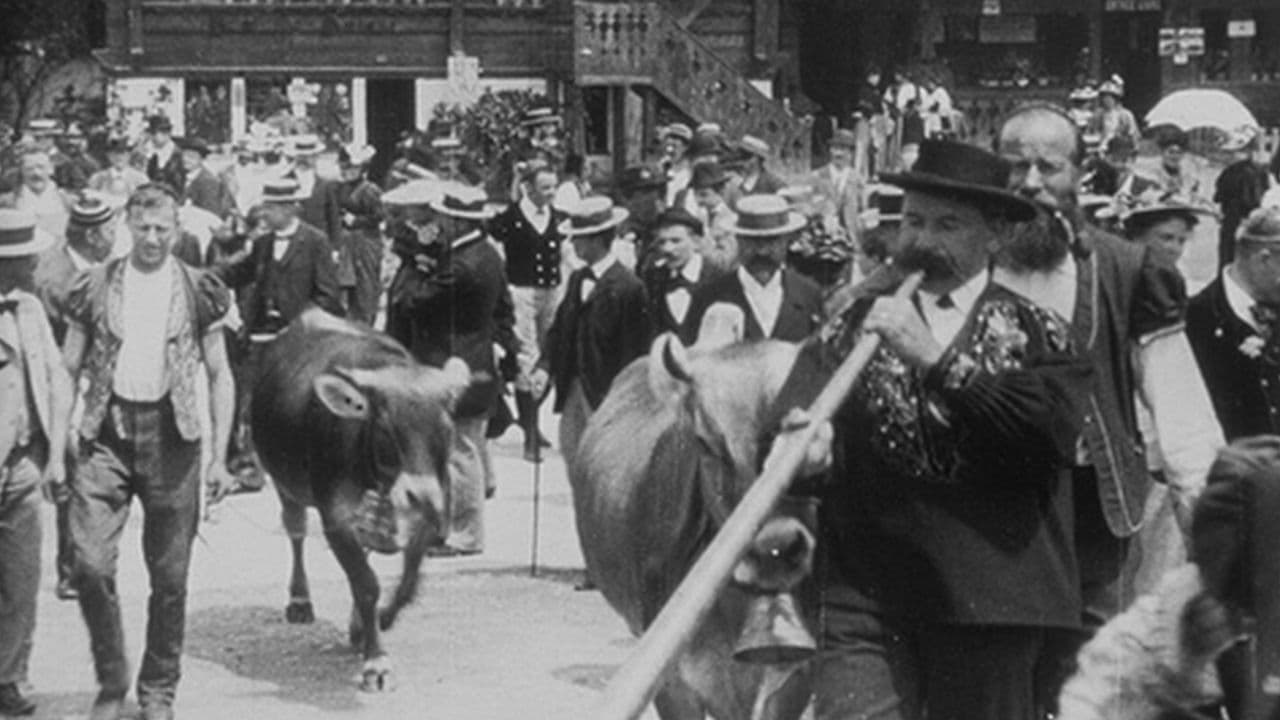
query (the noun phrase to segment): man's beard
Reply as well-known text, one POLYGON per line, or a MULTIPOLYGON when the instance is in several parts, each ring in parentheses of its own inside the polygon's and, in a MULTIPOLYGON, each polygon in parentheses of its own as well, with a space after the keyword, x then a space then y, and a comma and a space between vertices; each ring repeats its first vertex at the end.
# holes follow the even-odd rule
POLYGON ((743 268, 750 274, 754 276, 761 276, 770 277, 781 268, 781 262, 772 257, 764 255, 754 255, 743 261, 743 268))
POLYGON ((1003 247, 998 256, 997 264, 1004 266, 1016 271, 1047 271, 1057 267, 1066 256, 1069 250, 1069 240, 1061 223, 1053 214, 1041 208, 1033 220, 1015 225, 1011 230, 1009 241, 1003 247))

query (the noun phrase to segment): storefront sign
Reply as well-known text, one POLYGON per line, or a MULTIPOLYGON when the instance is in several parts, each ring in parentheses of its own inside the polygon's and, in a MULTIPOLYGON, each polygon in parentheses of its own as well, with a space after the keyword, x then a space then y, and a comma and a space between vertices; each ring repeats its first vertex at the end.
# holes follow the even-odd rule
POLYGON ((1104 10, 1108 12, 1159 12, 1162 8, 1161 0, 1105 0, 1104 10))
POLYGON ((1036 17, 1028 15, 1022 16, 1009 16, 985 17, 979 18, 979 42, 986 44, 1030 44, 1036 42, 1037 28, 1036 17))
POLYGON ((1251 38, 1256 36, 1256 22, 1253 20, 1238 20, 1236 21, 1229 21, 1227 27, 1227 36, 1230 38, 1251 38))
POLYGON ((1203 56, 1205 52, 1205 40, 1204 29, 1199 27, 1169 28, 1160 28, 1159 35, 1158 54, 1163 57, 1173 56, 1175 64, 1186 64, 1186 58, 1192 56, 1203 56))
POLYGON ((997 16, 1002 13, 1001 0, 982 0, 981 14, 984 16, 997 16))

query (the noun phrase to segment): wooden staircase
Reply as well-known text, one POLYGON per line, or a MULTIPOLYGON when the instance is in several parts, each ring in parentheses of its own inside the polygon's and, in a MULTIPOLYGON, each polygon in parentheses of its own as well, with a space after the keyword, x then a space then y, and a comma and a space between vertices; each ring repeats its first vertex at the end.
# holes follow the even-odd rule
POLYGON ((792 115, 783 105, 761 92, 738 70, 654 2, 595 2, 575 0, 573 69, 576 83, 581 86, 611 86, 644 85, 652 87, 697 122, 717 122, 732 139, 749 133, 767 141, 775 150, 778 166, 797 173, 809 168, 809 124, 792 115))

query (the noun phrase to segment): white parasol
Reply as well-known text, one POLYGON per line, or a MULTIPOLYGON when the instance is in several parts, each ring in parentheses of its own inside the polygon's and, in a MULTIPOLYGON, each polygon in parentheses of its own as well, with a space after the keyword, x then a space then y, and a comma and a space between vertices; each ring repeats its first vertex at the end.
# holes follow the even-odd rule
POLYGON ((1241 101, 1226 91, 1214 89, 1187 89, 1173 92, 1160 100, 1146 115, 1146 121, 1149 126, 1169 124, 1186 131, 1201 128, 1216 128, 1228 134, 1236 133, 1246 129, 1257 129, 1259 125, 1255 117, 1241 101))

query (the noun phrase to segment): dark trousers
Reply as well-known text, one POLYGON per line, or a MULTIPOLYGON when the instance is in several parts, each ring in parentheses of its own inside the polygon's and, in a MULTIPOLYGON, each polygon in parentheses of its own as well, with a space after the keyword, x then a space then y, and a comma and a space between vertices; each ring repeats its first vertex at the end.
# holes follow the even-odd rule
POLYGON ((133 403, 116 398, 75 480, 71 495, 71 529, 76 555, 76 581, 82 613, 88 627, 98 682, 105 693, 124 696, 129 682, 116 580, 118 549, 132 499, 137 496, 143 510, 143 552, 150 579, 146 647, 137 683, 138 701, 171 703, 179 678, 185 624, 186 590, 191 548, 198 524, 200 444, 180 437, 168 398, 155 403, 133 403))
POLYGON ((374 324, 382 291, 381 271, 384 248, 382 240, 378 232, 369 233, 358 231, 348 231, 347 238, 354 277, 354 286, 349 300, 348 317, 352 319, 370 326, 374 324))
POLYGON ((824 601, 821 613, 821 646, 816 673, 814 706, 816 720, 998 720, 1037 720, 1043 716, 1034 678, 1044 654, 1046 630, 1034 627, 957 625, 895 620, 846 605, 824 601))
POLYGON ((41 498, 40 487, 41 471, 32 457, 23 452, 0 466, 0 685, 25 682, 35 626, 40 570, 41 534, 41 498))

